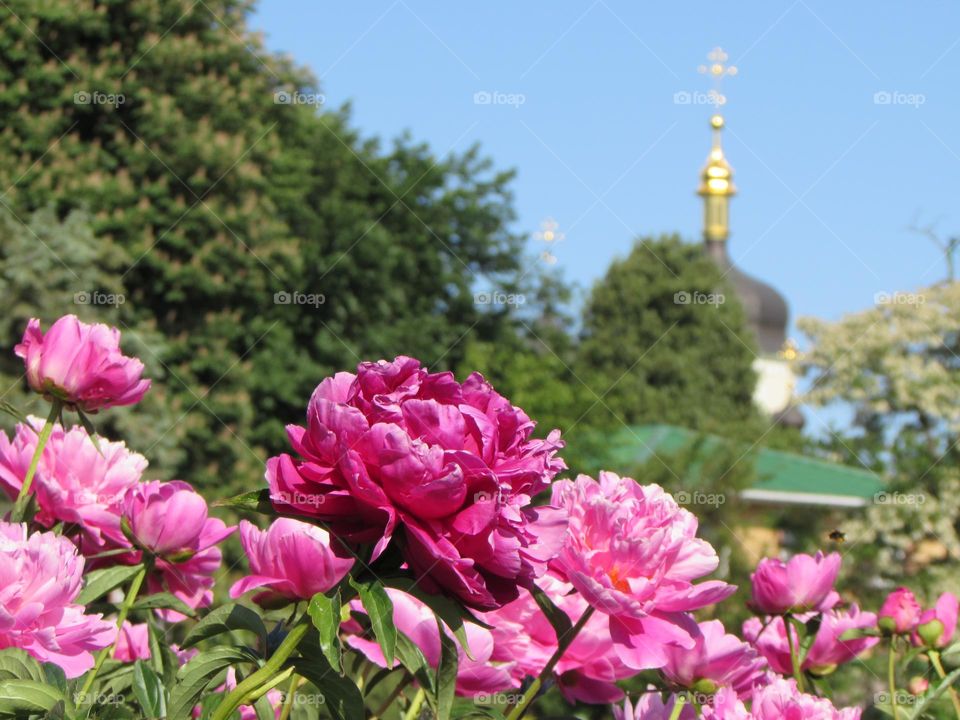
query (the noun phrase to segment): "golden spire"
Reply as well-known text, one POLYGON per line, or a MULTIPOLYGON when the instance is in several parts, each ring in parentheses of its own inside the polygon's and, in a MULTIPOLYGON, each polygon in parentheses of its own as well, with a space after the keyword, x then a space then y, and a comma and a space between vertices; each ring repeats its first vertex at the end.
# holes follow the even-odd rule
MULTIPOLYGON (((729 236, 729 199, 737 193, 733 181, 733 172, 723 153, 721 138, 721 132, 724 125, 724 117, 717 111, 710 120, 713 131, 713 145, 701 175, 701 183, 697 193, 704 198, 704 237, 707 242, 724 242, 729 236)), ((717 109, 726 102, 726 98, 720 92, 720 82, 726 76, 735 76, 739 70, 734 66, 724 64, 729 56, 719 47, 708 53, 709 65, 701 65, 699 71, 704 74, 708 74, 714 79, 714 87, 711 96, 717 109)))

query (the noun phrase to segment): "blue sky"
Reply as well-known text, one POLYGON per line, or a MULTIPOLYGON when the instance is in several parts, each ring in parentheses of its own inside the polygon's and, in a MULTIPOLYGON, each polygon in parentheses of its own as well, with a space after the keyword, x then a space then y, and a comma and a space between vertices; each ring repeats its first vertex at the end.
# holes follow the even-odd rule
POLYGON ((337 4, 288 0, 261 3, 249 24, 265 33, 268 48, 288 53, 319 76, 328 107, 352 103, 354 121, 364 132, 390 138, 406 130, 441 153, 478 142, 500 167, 514 167, 518 229, 535 233, 544 218, 554 217, 566 238, 553 249, 566 278, 588 288, 615 257, 625 254, 636 235, 675 231, 694 241, 700 239, 701 207, 694 190, 710 144, 709 105, 676 103, 676 93, 706 93, 711 85, 697 70, 712 47, 722 45, 740 72, 725 83, 726 148, 740 193, 733 204, 731 253, 743 269, 773 284, 788 297, 792 314, 832 318, 872 305, 875 293, 914 288, 943 279, 945 266, 933 243, 907 229, 916 221, 936 224, 941 234, 960 233, 960 77, 960 4, 945 2, 827 2, 822 0, 658 3, 607 0, 462 3, 382 0, 337 4), (497 93, 498 102, 476 104, 475 93, 497 93))

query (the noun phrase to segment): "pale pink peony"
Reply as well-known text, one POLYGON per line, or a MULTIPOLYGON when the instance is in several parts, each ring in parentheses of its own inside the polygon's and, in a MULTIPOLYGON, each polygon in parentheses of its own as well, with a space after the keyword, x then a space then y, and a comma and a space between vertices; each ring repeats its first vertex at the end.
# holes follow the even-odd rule
POLYGON ((934 607, 923 612, 918 619, 916 628, 912 635, 912 641, 914 645, 938 648, 946 647, 952 640, 957 627, 958 615, 958 599, 952 593, 944 592, 937 600, 934 607))
POLYGON ((734 635, 726 633, 721 620, 710 620, 699 624, 700 635, 696 639, 695 648, 689 649, 669 645, 665 650, 668 660, 660 670, 664 677, 673 687, 712 695, 720 688, 732 688, 742 697, 750 697, 754 688, 766 683, 766 661, 754 648, 734 635))
MULTIPOLYGON (((457 641, 458 663, 456 686, 457 694, 470 697, 485 694, 489 695, 520 686, 511 679, 512 662, 498 663, 493 660, 494 641, 490 631, 473 623, 465 623, 464 627, 472 660, 457 641)), ((434 668, 438 666, 441 654, 440 633, 436 617, 432 610, 418 599, 404 592, 390 588, 387 592, 393 604, 393 619, 397 629, 405 635, 420 649, 429 665, 434 668)), ((379 667, 387 667, 386 661, 378 642, 359 632, 360 625, 351 620, 343 626, 348 633, 345 642, 379 667)), ((350 608, 355 612, 364 613, 360 601, 353 600, 350 608)), ((392 667, 396 667, 399 661, 395 659, 392 667)), ((448 630, 444 626, 444 632, 451 636, 448 630)))
POLYGON ((920 618, 921 608, 912 591, 904 587, 899 587, 888 595, 877 614, 879 627, 886 632, 896 634, 903 634, 908 633, 915 629, 920 618))
POLYGON ((769 684, 755 691, 749 712, 734 691, 725 691, 719 694, 716 702, 711 706, 704 706, 702 713, 703 720, 859 720, 861 713, 859 708, 837 708, 827 699, 799 692, 793 680, 779 678, 774 680, 769 684))
POLYGON ((834 606, 839 600, 839 596, 833 588, 841 565, 841 556, 835 552, 825 556, 820 551, 814 556, 800 554, 794 555, 786 563, 777 558, 763 558, 751 576, 752 588, 751 608, 759 614, 772 615, 826 610, 834 606))
POLYGON ((372 544, 371 557, 380 556, 399 527, 403 556, 427 592, 445 591, 477 609, 493 609, 517 597, 518 585, 526 585, 545 571, 546 563, 556 552, 566 523, 563 514, 552 508, 530 506, 533 496, 545 489, 564 463, 555 455, 562 445, 556 430, 544 440, 530 439, 535 424, 475 373, 460 385, 450 373, 429 373, 417 360, 401 356, 391 362, 361 363, 356 374, 339 373, 319 384, 309 403, 306 427, 288 426, 288 435, 300 461, 285 454, 268 460, 266 475, 276 509, 315 518, 327 523, 335 536, 357 545, 372 544))
MULTIPOLYGON (((635 675, 636 671, 623 664, 611 644, 609 616, 598 612, 590 617, 557 664, 555 672, 559 689, 570 703, 606 704, 620 700, 624 694, 615 682, 635 675)), ((494 650, 492 660, 512 663, 512 675, 518 686, 525 678, 538 676, 558 647, 556 633, 530 593, 523 589, 519 598, 497 610, 479 614, 479 618, 493 627, 494 650)), ((589 607, 588 603, 567 584, 548 572, 536 582, 560 609, 575 623, 589 607)))
POLYGON ((254 597, 255 602, 276 604, 285 601, 308 600, 317 593, 325 593, 339 583, 354 565, 354 557, 342 549, 336 541, 332 542, 328 532, 314 525, 287 518, 276 519, 265 532, 245 520, 240 522, 240 537, 252 574, 239 580, 231 587, 230 596, 235 598, 252 589, 262 588, 266 589, 254 597))
MULTIPOLYGON (((125 493, 136 486, 148 462, 142 455, 129 451, 123 443, 98 439, 99 451, 83 427, 75 426, 68 430, 57 423, 53 428, 40 460, 31 490, 36 495, 38 510, 35 520, 47 528, 63 521, 72 536, 75 525, 78 545, 83 554, 92 555, 111 547, 123 546, 127 544, 120 527, 120 511, 125 493)), ((0 431, 0 485, 11 499, 16 499, 35 451, 43 419, 30 417, 32 428, 24 424, 18 424, 12 441, 0 431)))
MULTIPOLYGON (((622 706, 613 706, 613 720, 671 720, 677 700, 676 696, 670 696, 665 704, 659 692, 651 691, 639 697, 635 704, 631 704, 629 698, 625 699, 622 706)), ((676 720, 695 720, 696 713, 691 705, 687 704, 681 710, 676 720)))
MULTIPOLYGON (((227 527, 222 520, 208 517, 207 502, 187 483, 180 481, 152 481, 140 483, 125 495, 122 512, 137 547, 156 556, 156 572, 149 576, 147 583, 149 592, 169 591, 193 608, 209 605, 212 600, 213 576, 221 564, 222 554, 216 545, 232 533, 237 527, 227 527)), ((179 619, 179 615, 168 612, 164 615, 170 619, 179 619)))
POLYGON ((696 537, 698 521, 658 485, 640 486, 632 478, 622 478, 611 472, 601 472, 598 482, 582 474, 575 481, 561 480, 553 484, 552 503, 569 512, 569 528, 561 551, 550 566, 566 578, 590 605, 611 616, 610 631, 622 661, 636 670, 661 667, 668 661, 664 649, 668 644, 692 649, 699 629, 688 613, 727 598, 736 588, 721 581, 693 582, 716 569, 719 561, 714 549, 705 541, 696 537))
MULTIPOLYGON (((855 603, 847 610, 835 608, 823 613, 819 629, 802 665, 802 669, 817 675, 830 674, 837 666, 852 660, 879 642, 877 637, 863 637, 840 639, 850 630, 869 630, 876 626, 876 614, 860 611, 855 603)), ((767 660, 773 670, 786 675, 792 674, 792 666, 783 617, 773 617, 768 624, 758 618, 750 618, 744 623, 743 632, 745 639, 752 643, 767 660)), ((800 647, 796 628, 790 627, 791 635, 796 647, 800 647)), ((804 622, 812 618, 815 614, 805 614, 797 617, 804 622)))
POLYGON ((41 662, 51 662, 61 666, 68 678, 78 677, 94 665, 93 652, 109 646, 116 637, 116 627, 99 615, 85 615, 83 606, 73 602, 82 588, 83 558, 68 539, 48 532, 35 533, 28 536, 26 525, 0 522, 0 649, 13 647, 22 649, 41 662))
POLYGON ((119 347, 120 331, 103 324, 85 324, 72 314, 58 319, 44 335, 38 319, 30 319, 20 344, 15 347, 15 354, 24 359, 28 384, 36 392, 59 399, 69 407, 91 412, 114 406, 130 405, 139 402, 150 386, 150 380, 141 378, 144 367, 140 360, 122 355, 119 347))
POLYGON ((125 620, 119 632, 112 656, 116 660, 127 663, 136 661, 149 659, 151 655, 149 644, 149 628, 147 623, 134 624, 125 620))

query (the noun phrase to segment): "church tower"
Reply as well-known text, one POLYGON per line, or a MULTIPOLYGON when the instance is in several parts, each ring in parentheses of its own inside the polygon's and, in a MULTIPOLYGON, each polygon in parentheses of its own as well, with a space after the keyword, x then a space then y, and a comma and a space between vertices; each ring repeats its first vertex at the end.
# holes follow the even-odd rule
MULTIPOLYGON (((798 355, 792 344, 787 341, 788 309, 785 298, 773 287, 740 271, 729 257, 728 244, 730 233, 730 203, 736 191, 733 181, 733 170, 725 156, 722 145, 722 133, 725 121, 719 110, 726 100, 717 87, 711 94, 717 110, 710 119, 713 136, 711 149, 702 172, 698 192, 704 203, 703 238, 705 251, 717 265, 738 296, 746 315, 747 325, 754 334, 759 354, 753 365, 758 377, 758 383, 754 393, 754 401, 765 414, 787 426, 798 427, 803 426, 803 418, 793 403, 796 378, 791 363, 798 355)), ((711 75, 717 84, 724 76, 737 74, 736 67, 724 65, 728 57, 719 47, 707 55, 712 64, 701 67, 701 71, 711 75)))

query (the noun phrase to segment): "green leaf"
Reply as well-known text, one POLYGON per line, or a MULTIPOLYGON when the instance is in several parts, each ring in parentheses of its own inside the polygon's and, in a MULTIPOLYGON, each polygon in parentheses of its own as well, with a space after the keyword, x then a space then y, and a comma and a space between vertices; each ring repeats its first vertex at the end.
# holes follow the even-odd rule
POLYGON ((429 694, 435 694, 435 677, 420 648, 402 632, 398 632, 396 654, 401 663, 429 694))
POLYGON ((247 607, 234 603, 229 603, 218 608, 211 612, 199 621, 190 631, 181 644, 181 648, 188 648, 202 641, 230 631, 243 630, 249 631, 258 636, 260 643, 259 647, 265 650, 267 633, 266 627, 258 614, 247 607))
POLYGON ((437 622, 441 645, 441 655, 436 674, 436 710, 437 720, 449 720, 455 697, 456 683, 458 664, 458 653, 455 643, 444 630, 441 622, 438 617, 437 622))
POLYGON ((334 670, 338 673, 342 672, 341 655, 342 650, 339 637, 339 630, 341 618, 341 601, 339 591, 332 597, 328 597, 322 593, 318 593, 312 597, 308 605, 308 613, 319 635, 320 646, 324 656, 334 670))
POLYGON ((0 716, 12 716, 47 712, 58 703, 66 701, 63 695, 56 687, 52 687, 43 682, 16 679, 4 681, 0 693, 0 716))
POLYGON ((249 656, 240 649, 222 646, 201 653, 193 658, 178 671, 175 683, 171 690, 167 716, 171 720, 192 720, 192 711, 203 692, 209 687, 216 687, 223 683, 226 676, 227 669, 232 665, 249 662, 249 656))
POLYGON ((8 648, 0 651, 0 681, 16 679, 31 680, 43 683, 46 679, 45 674, 39 663, 34 658, 24 651, 18 648, 8 648))
POLYGON ((28 416, 7 401, 0 401, 0 411, 9 415, 16 419, 20 423, 25 425, 36 433, 29 421, 28 416))
POLYGON ((156 609, 171 609, 189 617, 196 617, 196 612, 189 606, 179 598, 168 592, 161 592, 139 599, 133 606, 133 610, 156 609))
POLYGON ((279 516, 271 502, 269 489, 261 489, 263 490, 247 492, 228 498, 218 500, 211 503, 215 507, 225 507, 256 512, 272 516, 279 516))
POLYGON ((64 671, 58 666, 53 663, 43 663, 41 667, 44 674, 44 679, 47 684, 58 689, 66 696, 67 688, 67 681, 64 671))
POLYGON ((134 694, 142 710, 147 718, 164 718, 166 714, 166 701, 163 687, 157 674, 141 660, 137 660, 134 665, 132 686, 134 694))
POLYGON ((94 601, 133 578, 143 568, 142 564, 132 566, 120 565, 93 571, 87 574, 85 586, 76 599, 77 603, 85 605, 94 601))
POLYGON ((537 585, 533 584, 530 589, 532 595, 537 604, 548 620, 553 628, 558 640, 566 636, 572 629, 572 623, 569 617, 565 612, 555 605, 546 593, 537 585))
POLYGON ((383 584, 378 580, 359 584, 350 577, 350 583, 358 592, 363 606, 370 620, 374 634, 381 648, 388 667, 393 665, 397 640, 397 631, 393 618, 393 604, 385 590, 383 584))
POLYGON ((296 672, 313 684, 322 696, 324 708, 337 720, 364 720, 365 716, 363 698, 354 681, 335 672, 322 655, 308 658, 300 657, 295 659, 293 663, 296 672))

